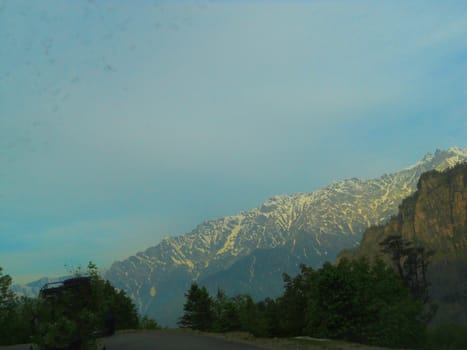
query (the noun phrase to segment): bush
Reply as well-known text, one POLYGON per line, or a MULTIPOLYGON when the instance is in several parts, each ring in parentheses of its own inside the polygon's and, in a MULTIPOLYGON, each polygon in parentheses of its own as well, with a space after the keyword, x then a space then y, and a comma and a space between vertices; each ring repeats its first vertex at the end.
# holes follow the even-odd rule
POLYGON ((467 327, 457 324, 445 324, 428 330, 426 334, 425 342, 423 348, 427 350, 444 350, 459 349, 463 349, 467 348, 467 327))
POLYGON ((145 315, 146 316, 141 317, 139 321, 139 329, 150 330, 156 330, 162 328, 158 325, 157 321, 145 315))

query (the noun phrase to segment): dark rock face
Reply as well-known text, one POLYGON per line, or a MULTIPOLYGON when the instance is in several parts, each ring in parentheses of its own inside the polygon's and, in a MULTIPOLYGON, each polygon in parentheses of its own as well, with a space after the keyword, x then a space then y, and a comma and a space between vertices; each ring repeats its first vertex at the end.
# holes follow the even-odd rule
MULTIPOLYGON (((295 274, 301 262, 316 267, 327 261, 334 261, 339 251, 357 246, 364 232, 368 227, 385 223, 389 218, 397 213, 397 209, 402 200, 414 192, 421 174, 432 169, 444 169, 467 159, 467 149, 452 149, 427 155, 414 166, 373 180, 350 179, 335 183, 315 192, 272 197, 258 208, 235 215, 205 222, 186 235, 166 238, 161 243, 123 261, 115 262, 105 275, 115 286, 126 291, 135 302, 141 312, 156 318, 162 325, 174 325, 182 313, 183 295, 194 279, 214 290, 219 287, 231 295, 239 293, 249 293, 259 299, 280 294, 282 290, 282 273, 295 274)), ((459 215, 457 206, 453 215, 459 215)))
POLYGON ((457 321, 467 325, 467 163, 465 162, 443 172, 431 171, 422 175, 418 184, 418 189, 414 194, 403 201, 397 214, 385 226, 373 227, 365 232, 360 246, 355 250, 342 253, 340 257, 376 256, 381 254, 379 244, 383 239, 390 235, 399 235, 434 252, 428 271, 428 278, 431 284, 431 293, 434 299, 439 305, 438 312, 433 322, 437 323, 457 321))

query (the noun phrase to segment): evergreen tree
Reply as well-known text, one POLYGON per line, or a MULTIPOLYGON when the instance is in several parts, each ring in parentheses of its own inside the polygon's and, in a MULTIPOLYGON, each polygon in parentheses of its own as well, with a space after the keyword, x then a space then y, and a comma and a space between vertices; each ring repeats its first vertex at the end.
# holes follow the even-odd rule
POLYGON ((0 344, 13 344, 15 340, 15 335, 13 331, 13 323, 11 322, 15 317, 16 307, 17 303, 17 299, 13 292, 10 289, 12 281, 11 277, 8 275, 3 275, 3 270, 0 266, 0 344))
POLYGON ((421 303, 414 299, 397 274, 382 261, 378 260, 372 265, 365 259, 350 261, 343 259, 336 266, 326 262, 321 269, 315 271, 308 290, 308 305, 306 310, 308 335, 333 338, 385 346, 416 346, 423 334, 426 325, 421 318, 423 309, 421 303))
MULTIPOLYGON (((222 290, 218 290, 216 297, 212 299, 205 288, 193 283, 185 295, 187 300, 184 306, 184 313, 179 322, 180 326, 199 330, 228 331, 245 331, 257 336, 282 336, 309 335, 315 337, 323 337, 377 345, 396 347, 417 346, 422 338, 426 327, 426 321, 423 317, 423 303, 416 299, 396 271, 381 260, 376 260, 371 264, 367 259, 351 260, 343 259, 336 265, 327 262, 319 269, 315 270, 302 264, 300 273, 295 278, 284 274, 284 294, 276 300, 268 299, 256 304, 250 295, 239 295, 229 299, 222 290)), ((407 265, 401 265, 402 270, 407 265)))
POLYGON ((383 252, 389 255, 394 267, 407 287, 408 287, 414 296, 416 298, 425 304, 430 301, 428 290, 429 284, 427 278, 427 270, 430 257, 435 253, 432 251, 426 251, 424 247, 414 245, 413 242, 403 239, 401 235, 391 235, 380 243, 381 249, 383 252))
POLYGON ((37 303, 35 335, 32 341, 42 347, 49 348, 69 346, 70 342, 76 339, 83 348, 93 348, 96 336, 112 334, 116 329, 138 328, 139 321, 135 306, 123 291, 116 290, 111 284, 100 277, 96 265, 90 262, 86 274, 79 269, 73 278, 65 280, 62 284, 54 285, 50 288, 44 288, 37 303))
POLYGON ((278 321, 279 334, 283 336, 296 336, 302 334, 305 324, 305 311, 307 304, 307 297, 306 292, 313 272, 312 268, 301 264, 301 273, 292 278, 287 274, 283 274, 284 286, 284 293, 278 300, 278 308, 281 315, 278 321))
POLYGON ((206 331, 211 330, 213 319, 213 309, 212 311, 213 302, 211 297, 205 287, 199 287, 196 283, 192 283, 191 287, 185 295, 187 300, 184 306, 184 315, 179 319, 178 325, 183 328, 189 328, 197 330, 206 331))
POLYGON ((10 289, 12 281, 11 277, 8 275, 3 275, 3 269, 4 268, 0 267, 0 315, 4 314, 4 312, 8 311, 11 307, 16 302, 14 294, 10 289))
POLYGON ((278 336, 280 333, 279 322, 282 316, 278 308, 278 303, 274 300, 270 298, 266 298, 265 300, 260 302, 256 303, 257 315, 258 319, 257 320, 258 326, 253 333, 256 336, 267 337, 278 336))
POLYGON ((412 242, 405 239, 400 235, 390 235, 380 243, 382 252, 388 255, 394 267, 404 284, 410 291, 413 296, 424 305, 424 312, 423 317, 427 323, 432 319, 437 309, 436 305, 432 301, 429 292, 430 283, 427 278, 427 273, 430 259, 434 254, 433 250, 427 251, 424 246, 416 245, 412 242))
POLYGON ((255 335, 260 335, 264 333, 262 326, 260 322, 260 316, 257 309, 257 306, 250 295, 246 294, 241 294, 233 298, 233 300, 236 305, 238 315, 238 319, 240 324, 240 330, 251 333, 255 335))
POLYGON ((139 328, 145 330, 156 330, 161 328, 157 322, 157 321, 150 317, 146 315, 145 315, 141 317, 139 321, 139 328))
MULTIPOLYGON (((11 283, 11 277, 3 274, 0 266, 0 344, 4 345, 33 342, 44 347, 59 347, 68 346, 71 339, 79 339, 83 347, 93 347, 93 340, 98 333, 104 334, 112 333, 117 329, 139 328, 139 318, 135 306, 123 291, 116 290, 109 282, 102 279, 99 274, 96 265, 90 262, 86 273, 79 269, 73 278, 52 286, 52 290, 36 299, 16 296, 10 289, 11 283)), ((158 323, 145 319, 146 325, 153 327, 158 323)))
POLYGON ((241 327, 238 312, 238 307, 234 300, 228 297, 222 289, 218 289, 215 299, 213 301, 213 319, 212 330, 216 332, 236 331, 241 329, 241 327))

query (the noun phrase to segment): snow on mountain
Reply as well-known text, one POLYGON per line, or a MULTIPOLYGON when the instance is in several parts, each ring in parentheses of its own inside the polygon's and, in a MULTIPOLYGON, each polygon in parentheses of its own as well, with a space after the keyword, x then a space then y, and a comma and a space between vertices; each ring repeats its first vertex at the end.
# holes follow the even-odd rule
MULTIPOLYGON (((334 261, 340 250, 358 245, 364 231, 370 226, 386 222, 397 210, 403 199, 414 192, 419 178, 422 173, 432 169, 443 170, 467 159, 467 149, 451 148, 447 150, 438 150, 433 154, 428 154, 419 162, 398 172, 370 180, 350 179, 334 183, 315 192, 272 197, 259 207, 236 215, 206 221, 187 234, 176 237, 168 237, 158 244, 123 261, 115 262, 105 275, 116 286, 125 290, 134 300, 142 313, 147 313, 163 324, 174 324, 180 315, 183 295, 193 280, 205 281, 213 286, 226 275, 232 280, 249 268, 250 277, 245 277, 245 292, 251 292, 258 297, 272 295, 280 282, 282 272, 293 272, 300 262, 317 266, 326 260, 334 261), (268 260, 275 269, 274 274, 278 280, 268 291, 257 284, 269 277, 267 267, 260 267, 264 278, 254 272, 262 258, 267 260, 261 262, 268 265, 268 260)), ((233 292, 243 291, 236 285, 233 292)))

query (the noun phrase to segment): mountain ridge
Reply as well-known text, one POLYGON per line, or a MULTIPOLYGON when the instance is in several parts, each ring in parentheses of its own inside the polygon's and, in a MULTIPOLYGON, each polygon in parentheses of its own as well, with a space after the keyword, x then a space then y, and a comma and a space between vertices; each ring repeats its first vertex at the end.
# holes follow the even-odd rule
MULTIPOLYGON (((205 221, 185 235, 164 238, 160 243, 121 261, 116 261, 103 275, 116 286, 126 291, 141 312, 154 317, 162 324, 174 325, 184 301, 183 294, 194 279, 205 285, 214 293, 219 286, 230 294, 249 293, 258 299, 277 296, 282 292, 282 273, 296 274, 301 263, 318 267, 326 260, 333 261, 341 250, 358 246, 363 233, 368 227, 385 223, 397 210, 403 199, 414 192, 421 174, 432 169, 443 170, 467 159, 467 149, 453 147, 447 150, 438 150, 434 153, 428 153, 418 162, 395 173, 383 175, 374 179, 363 179, 353 178, 334 182, 314 192, 304 192, 271 197, 258 207, 238 214, 205 221)), ((15 290, 21 294, 35 295, 43 283, 36 281, 23 285, 14 285, 15 290)))
MULTIPOLYGON (((420 175, 428 170, 437 169, 442 170, 467 159, 467 149, 451 148, 447 150, 437 150, 434 154, 428 153, 417 163, 398 172, 387 174, 375 179, 365 180, 354 178, 332 183, 318 191, 271 197, 259 207, 233 215, 206 221, 200 224, 190 232, 180 236, 165 238, 158 244, 125 260, 113 263, 105 275, 117 287, 126 290, 141 311, 157 318, 162 323, 174 324, 183 301, 183 294, 193 280, 208 281, 213 289, 217 285, 212 276, 225 274, 243 259, 261 250, 265 251, 283 248, 288 252, 290 261, 300 259, 312 265, 319 265, 326 260, 334 260, 340 250, 357 246, 363 233, 368 227, 381 224, 397 213, 398 207, 402 200, 414 192, 420 175)), ((255 289, 254 282, 251 282, 244 292, 250 292, 255 289)), ((292 272, 298 263, 293 261, 286 272, 292 272)))

